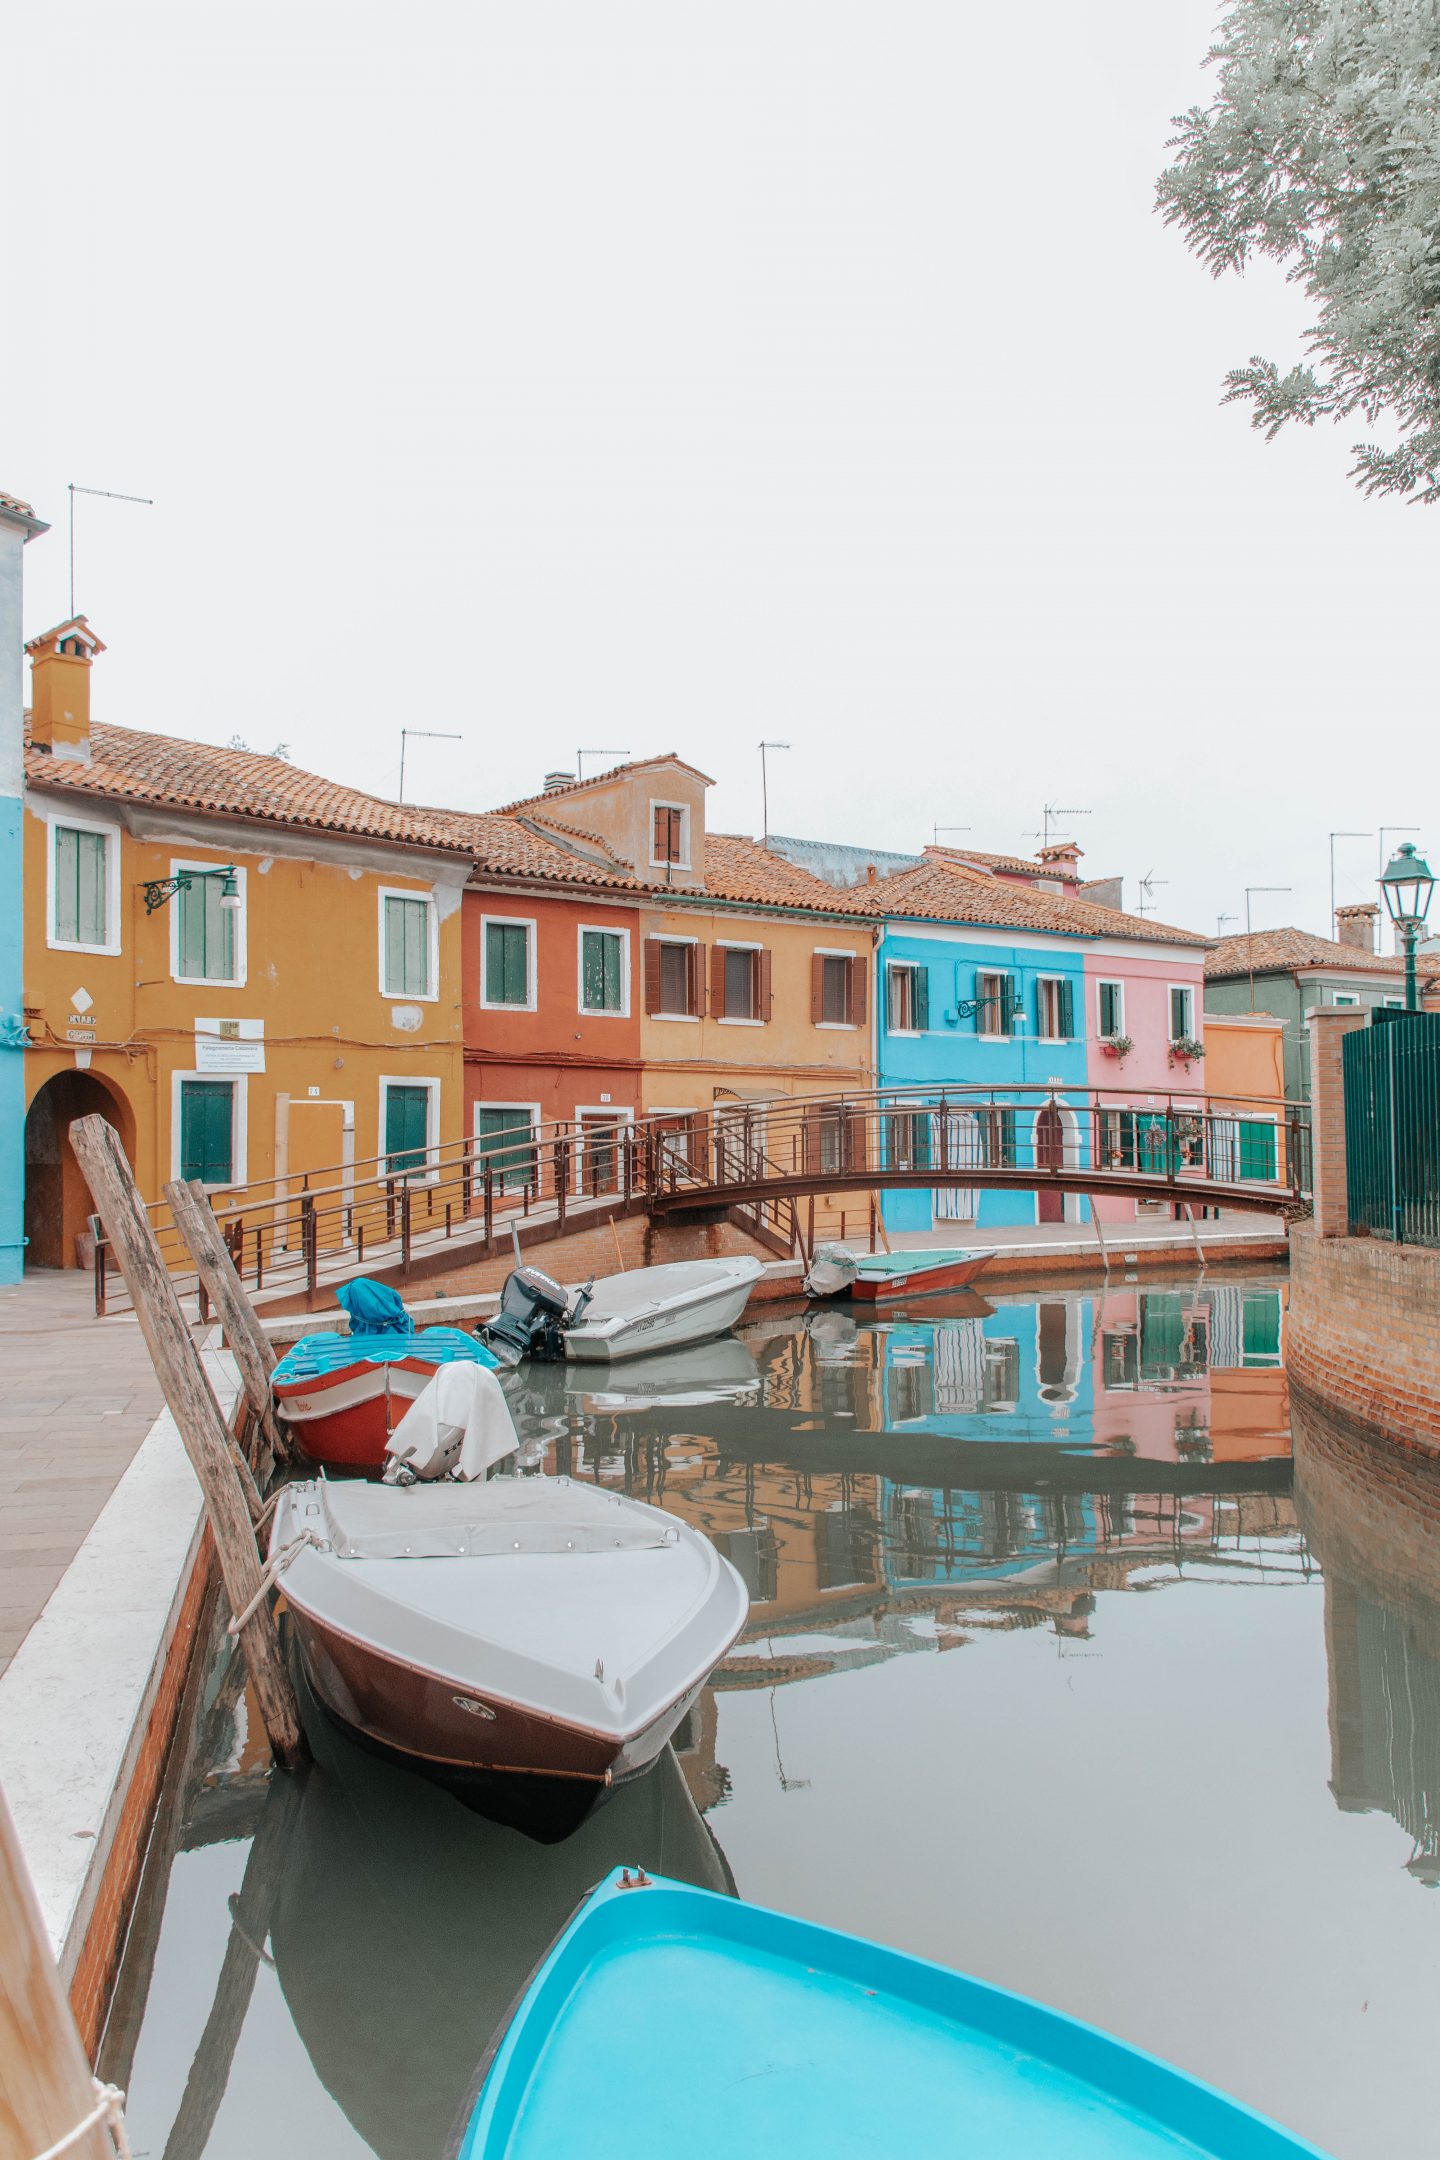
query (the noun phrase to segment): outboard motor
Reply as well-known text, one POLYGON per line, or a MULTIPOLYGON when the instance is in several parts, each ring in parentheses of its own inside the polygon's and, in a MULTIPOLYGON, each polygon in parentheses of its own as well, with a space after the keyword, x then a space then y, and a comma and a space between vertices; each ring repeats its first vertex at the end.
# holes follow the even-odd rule
POLYGON ((563 1287, 538 1268, 520 1265, 509 1274, 502 1290, 500 1308, 494 1319, 477 1330, 478 1337, 504 1363, 513 1367, 525 1356, 548 1359, 564 1358, 563 1337, 567 1325, 589 1301, 588 1290, 580 1294, 572 1315, 569 1296, 563 1287))

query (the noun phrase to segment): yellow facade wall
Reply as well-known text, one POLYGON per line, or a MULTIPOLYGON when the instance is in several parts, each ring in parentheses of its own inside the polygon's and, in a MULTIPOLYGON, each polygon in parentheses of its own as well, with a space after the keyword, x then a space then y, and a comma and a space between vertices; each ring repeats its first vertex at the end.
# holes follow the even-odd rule
POLYGON ((25 1057, 32 1259, 71 1266, 88 1207, 63 1135, 69 1117, 100 1108, 117 1124, 147 1201, 179 1170, 178 1100, 182 1077, 229 1077, 237 1090, 234 1177, 229 1193, 348 1160, 362 1164, 385 1146, 382 1106, 385 1082, 425 1083, 430 1091, 428 1140, 439 1147, 462 1138, 464 1094, 460 1004, 460 894, 468 862, 287 830, 262 832, 221 819, 178 818, 57 788, 30 792, 25 823, 25 1009, 32 1043, 25 1057), (238 983, 179 981, 176 901, 146 913, 144 886, 187 865, 217 868, 233 863, 241 882, 244 960, 238 983), (110 951, 80 950, 57 941, 53 911, 55 824, 108 828, 119 866, 111 873, 110 951), (381 899, 385 890, 430 898, 434 926, 431 1000, 402 1000, 381 991, 381 899), (241 1041, 203 1041, 224 1022, 239 1022, 241 1041), (263 1064, 262 1070, 222 1072, 225 1060, 263 1064))

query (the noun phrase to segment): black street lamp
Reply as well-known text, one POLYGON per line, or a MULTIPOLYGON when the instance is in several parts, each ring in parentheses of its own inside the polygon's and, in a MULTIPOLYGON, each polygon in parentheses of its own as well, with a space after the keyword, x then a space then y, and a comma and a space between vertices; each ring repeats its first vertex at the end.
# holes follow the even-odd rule
POLYGON ((1428 914, 1435 882, 1423 857, 1419 856, 1413 843, 1405 842, 1400 845, 1380 881, 1387 910, 1401 937, 1404 951, 1406 1009, 1413 1012, 1419 1009, 1416 963, 1416 946, 1428 914))

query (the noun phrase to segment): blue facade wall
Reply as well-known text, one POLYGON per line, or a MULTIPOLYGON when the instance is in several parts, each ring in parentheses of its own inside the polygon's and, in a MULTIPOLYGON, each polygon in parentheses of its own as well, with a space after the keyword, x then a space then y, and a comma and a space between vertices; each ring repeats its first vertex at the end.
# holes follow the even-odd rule
POLYGON ((22 836, 23 806, 18 796, 0 795, 0 1286, 18 1282, 23 1271, 25 1085, 23 1051, 19 1046, 23 1001, 22 836))
MULTIPOLYGON (((878 952, 877 1007, 878 1074, 880 1087, 977 1085, 997 1090, 997 1100, 1018 1083, 1055 1084, 1059 1103, 1072 1086, 1081 1102, 1086 1083, 1084 942, 1038 946, 1007 940, 1008 933, 958 932, 952 936, 916 935, 903 924, 888 925, 878 952), (1016 977, 1016 1031, 1006 1040, 984 1039, 976 1017, 948 1019, 959 1003, 976 998, 976 976, 983 971, 1004 972, 1016 977), (889 1025, 889 964, 923 967, 928 977, 929 1026, 924 1033, 891 1033, 889 1025), (1065 1043, 1038 1038, 1036 984, 1042 976, 1070 981, 1075 1035, 1065 1043)), ((881 1206, 888 1231, 930 1230, 934 1221, 934 1193, 916 1189, 884 1191, 881 1206)), ((1034 1224, 1038 1214, 1033 1192, 981 1190, 978 1225, 1034 1224)), ((1078 1118, 1079 1160, 1089 1161, 1087 1122, 1078 1118)), ((1029 1110, 1016 1111, 1022 1145, 1028 1149, 1029 1110)), ((1088 1220, 1088 1201, 1075 1204, 1075 1220, 1088 1220)))

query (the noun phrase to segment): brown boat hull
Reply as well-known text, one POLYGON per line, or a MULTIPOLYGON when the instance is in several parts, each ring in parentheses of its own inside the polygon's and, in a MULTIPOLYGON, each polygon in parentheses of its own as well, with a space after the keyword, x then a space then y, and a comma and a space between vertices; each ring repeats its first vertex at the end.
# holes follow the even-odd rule
POLYGON ((932 1268, 919 1267, 900 1277, 859 1277, 844 1294, 859 1302, 882 1304, 909 1298, 966 1288, 982 1273, 992 1255, 987 1253, 932 1268))

